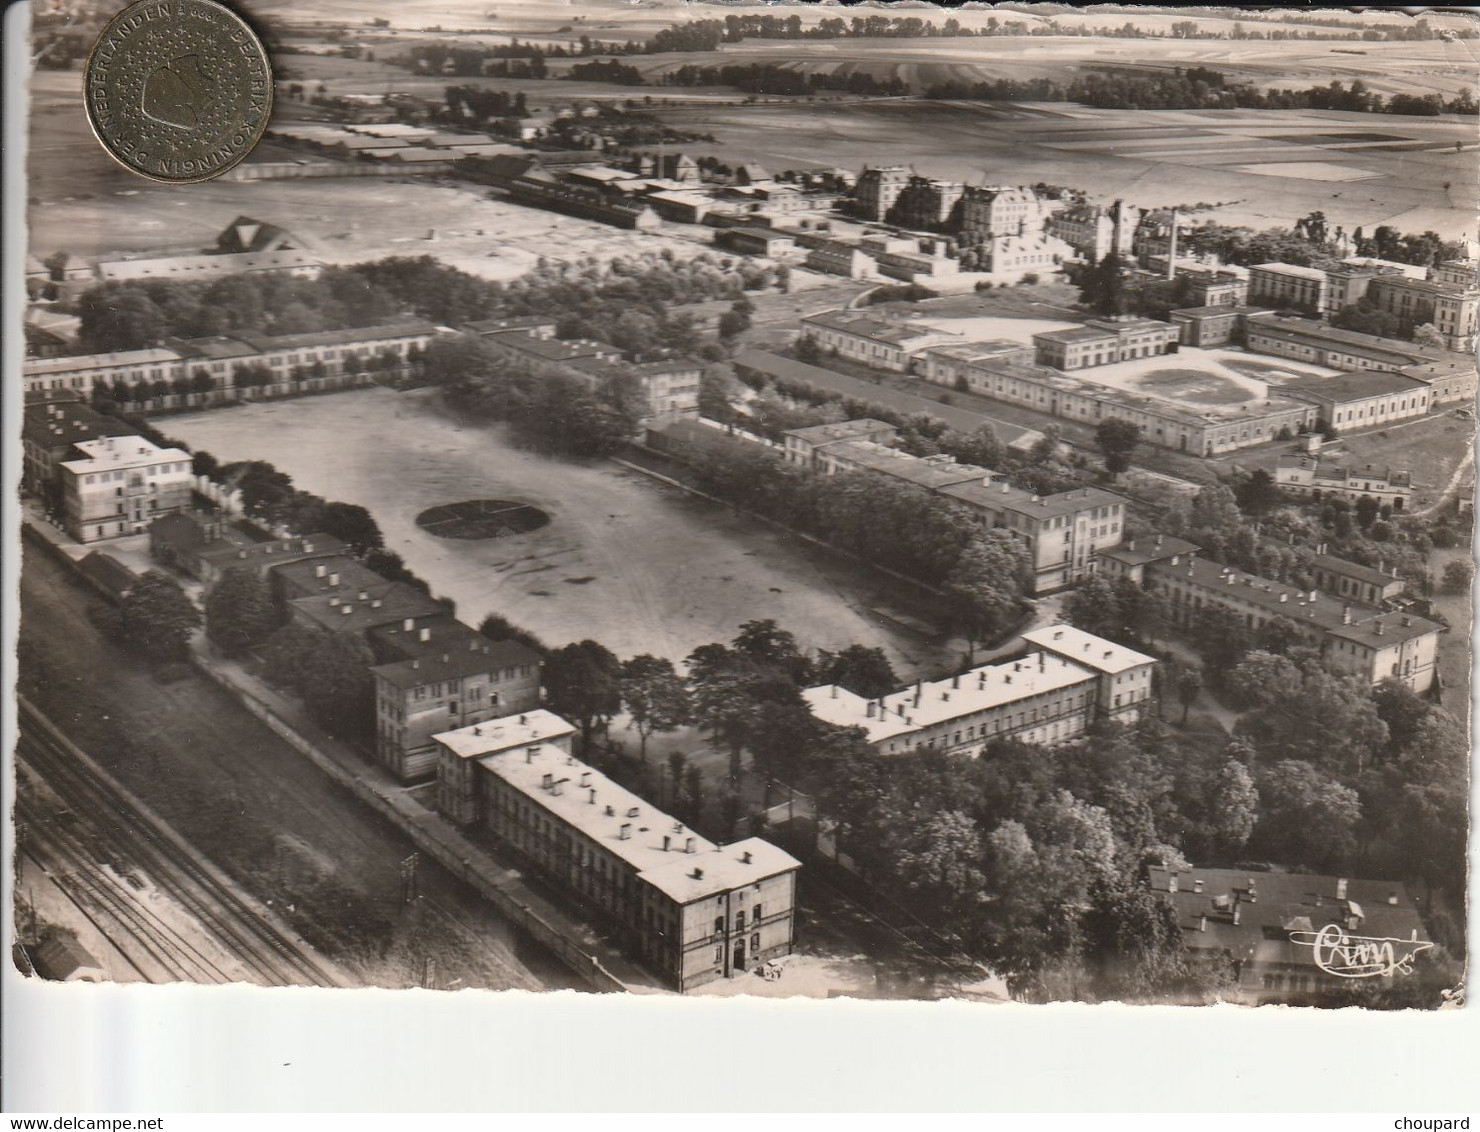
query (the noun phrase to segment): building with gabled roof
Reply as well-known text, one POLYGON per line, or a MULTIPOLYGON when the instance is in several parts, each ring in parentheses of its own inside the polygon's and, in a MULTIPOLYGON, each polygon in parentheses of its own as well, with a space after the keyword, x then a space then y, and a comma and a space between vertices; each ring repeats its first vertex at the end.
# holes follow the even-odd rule
MULTIPOLYGON (((1429 946, 1425 926, 1402 882, 1280 872, 1251 872, 1233 869, 1175 868, 1159 865, 1148 869, 1147 885, 1173 906, 1188 952, 1230 976, 1238 1000, 1249 1005, 1289 1001, 1292 997, 1337 991, 1350 986, 1350 980, 1325 970, 1316 962, 1316 934, 1334 924, 1335 934, 1387 941, 1395 947, 1395 957, 1429 946)), ((1372 975, 1390 982, 1394 973, 1372 975)))
POLYGON ((1437 678, 1438 638, 1448 627, 1402 610, 1385 611, 1316 589, 1308 591, 1229 567, 1202 556, 1198 547, 1188 551, 1186 541, 1169 539, 1152 543, 1140 538, 1137 549, 1146 552, 1137 563, 1124 571, 1163 599, 1170 623, 1185 630, 1197 626, 1209 608, 1221 608, 1235 617, 1253 634, 1274 620, 1282 623, 1304 644, 1321 651, 1326 666, 1334 672, 1352 674, 1371 684, 1394 679, 1419 695, 1431 690, 1437 678))
POLYGON ((295 235, 276 225, 242 215, 234 219, 217 237, 215 250, 217 254, 262 253, 304 249, 304 244, 295 235))
POLYGON ((1343 466, 1311 454, 1297 453, 1279 456, 1275 472, 1275 482, 1282 489, 1317 498, 1336 496, 1354 503, 1365 496, 1401 512, 1411 500, 1412 492, 1411 476, 1408 472, 1371 464, 1343 466))
POLYGON ((1431 407, 1432 389, 1428 383, 1396 372, 1370 371, 1344 374, 1338 377, 1301 379, 1281 387, 1282 394, 1315 405, 1320 420, 1338 433, 1411 419, 1427 414, 1431 407))
POLYGON ((453 821, 490 833, 620 931, 627 947, 681 993, 721 978, 738 977, 792 951, 797 874, 801 863, 777 846, 755 836, 723 847, 712 842, 570 754, 573 726, 542 709, 437 734, 438 809, 453 821))

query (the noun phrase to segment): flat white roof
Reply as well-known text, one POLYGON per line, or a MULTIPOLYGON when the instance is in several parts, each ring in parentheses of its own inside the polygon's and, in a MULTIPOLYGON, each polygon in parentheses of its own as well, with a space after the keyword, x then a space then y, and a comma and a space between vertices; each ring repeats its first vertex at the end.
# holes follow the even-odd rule
POLYGON ((1155 658, 1066 624, 1058 624, 1022 633, 1022 639, 1047 651, 1069 657, 1078 663, 1105 673, 1116 674, 1138 666, 1155 663, 1155 658))
POLYGON ((1325 281, 1327 277, 1326 273, 1318 268, 1298 266, 1280 262, 1272 262, 1252 266, 1250 270, 1277 274, 1308 279, 1325 281))
POLYGON ((1095 670, 1046 652, 1031 654, 1022 660, 982 666, 948 678, 911 687, 873 701, 839 686, 831 685, 806 689, 802 694, 817 718, 838 726, 863 728, 870 742, 877 742, 1097 678, 1095 670))
POLYGON ((84 458, 62 462, 61 466, 76 474, 92 473, 104 469, 115 469, 162 461, 190 461, 190 454, 178 448, 161 448, 141 436, 123 436, 119 437, 103 437, 77 442, 72 446, 83 453, 84 458))
POLYGON ((131 351, 84 355, 72 355, 41 359, 28 359, 23 362, 23 374, 66 373, 85 369, 176 362, 180 360, 180 356, 175 350, 163 347, 131 351))
MULTIPOLYGON (((625 862, 645 881, 678 903, 688 903, 753 883, 801 865, 794 857, 763 839, 752 838, 724 847, 715 844, 593 768, 549 743, 532 741, 524 736, 535 730, 534 717, 540 715, 539 728, 550 729, 554 722, 570 732, 570 725, 547 711, 527 712, 526 723, 509 728, 504 736, 490 736, 491 724, 480 725, 483 733, 475 736, 471 727, 434 737, 464 757, 477 757, 480 765, 558 821, 579 832, 625 862)), ((492 723, 508 724, 508 718, 492 723)))
POLYGON ((526 713, 499 718, 436 735, 431 737, 461 758, 475 758, 533 744, 543 743, 575 733, 575 728, 562 718, 544 709, 536 709, 526 713))

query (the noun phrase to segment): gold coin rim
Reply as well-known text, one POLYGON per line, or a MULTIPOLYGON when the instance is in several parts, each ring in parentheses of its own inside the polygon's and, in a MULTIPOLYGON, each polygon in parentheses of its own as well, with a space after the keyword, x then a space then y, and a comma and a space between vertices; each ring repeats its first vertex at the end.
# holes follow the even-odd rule
POLYGON ((260 36, 237 12, 215 0, 186 0, 186 2, 217 10, 247 33, 262 60, 267 77, 266 90, 266 107, 255 136, 239 155, 228 162, 200 176, 186 177, 161 176, 144 170, 125 161, 103 135, 95 119, 88 78, 96 52, 115 23, 134 10, 155 3, 160 0, 135 0, 114 14, 103 27, 89 52, 82 71, 84 111, 89 127, 100 147, 117 165, 135 175, 162 184, 195 184, 214 179, 234 168, 252 153, 265 135, 275 104, 275 80, 271 59, 260 36))

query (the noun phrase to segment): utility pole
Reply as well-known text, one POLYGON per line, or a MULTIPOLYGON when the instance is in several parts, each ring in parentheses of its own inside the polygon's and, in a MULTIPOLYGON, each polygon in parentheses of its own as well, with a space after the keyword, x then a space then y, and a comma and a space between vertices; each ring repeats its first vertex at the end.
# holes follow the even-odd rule
POLYGON ((407 904, 413 903, 418 896, 417 885, 418 875, 419 853, 414 852, 401 862, 401 872, 403 887, 403 902, 407 904))

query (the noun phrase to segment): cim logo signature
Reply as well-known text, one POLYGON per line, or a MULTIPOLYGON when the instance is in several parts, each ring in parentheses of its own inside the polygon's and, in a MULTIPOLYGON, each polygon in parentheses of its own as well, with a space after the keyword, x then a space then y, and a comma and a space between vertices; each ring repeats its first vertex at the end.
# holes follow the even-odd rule
POLYGON ((1386 937, 1367 937, 1350 935, 1339 924, 1329 923, 1317 932, 1295 931, 1290 933, 1291 941, 1299 945, 1313 947, 1315 965, 1328 974, 1343 978, 1373 978, 1412 973, 1413 960, 1420 953, 1433 947, 1433 943, 1414 939, 1404 940, 1386 937))

